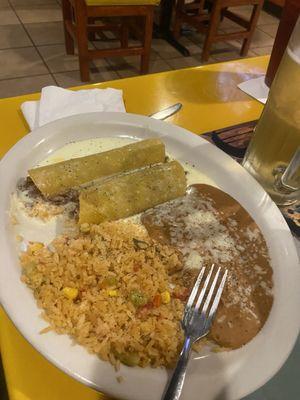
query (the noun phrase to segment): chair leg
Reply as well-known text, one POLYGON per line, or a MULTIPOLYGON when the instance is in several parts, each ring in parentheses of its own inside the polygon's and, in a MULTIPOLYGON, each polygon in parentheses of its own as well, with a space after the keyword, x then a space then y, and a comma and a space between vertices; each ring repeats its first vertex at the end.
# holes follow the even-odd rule
POLYGON ((181 33, 182 20, 181 19, 181 13, 183 12, 184 4, 184 0, 178 0, 176 6, 174 22, 173 29, 173 35, 175 39, 178 39, 180 37, 181 33))
POLYGON ((145 28, 144 33, 143 44, 144 52, 141 58, 140 70, 142 74, 144 74, 148 73, 149 69, 149 65, 151 48, 152 37, 153 25, 154 7, 153 6, 149 6, 145 18, 145 28))
MULTIPOLYGON (((94 31, 90 32, 88 32, 88 39, 91 41, 95 41, 96 39, 96 35, 94 31)), ((88 19, 88 23, 89 25, 93 25, 95 23, 95 19, 93 17, 89 17, 88 19)))
POLYGON ((205 9, 205 0, 199 0, 199 6, 198 15, 202 15, 204 13, 205 9))
POLYGON ((88 49, 87 14, 86 6, 84 0, 79 0, 75 2, 76 36, 77 36, 78 52, 79 58, 80 76, 82 81, 85 82, 90 80, 89 67, 88 60, 89 62, 88 55, 88 49))
POLYGON ((226 8, 222 9, 221 12, 221 19, 220 17, 221 23, 223 21, 225 16, 224 15, 224 14, 228 8, 227 6, 226 8))
POLYGON ((214 3, 211 14, 208 30, 204 43, 201 59, 203 62, 208 60, 209 58, 211 47, 214 40, 213 40, 217 33, 219 22, 220 24, 221 12, 220 1, 216 0, 214 3))
POLYGON ((120 31, 120 37, 121 47, 124 48, 128 48, 129 29, 128 21, 127 21, 126 17, 124 17, 124 21, 122 23, 120 31))
POLYGON ((73 55, 74 53, 74 42, 73 38, 69 32, 67 28, 67 21, 72 24, 72 8, 71 3, 67 0, 62 0, 62 4, 63 22, 64 33, 65 39, 65 43, 66 53, 69 54, 73 55))
POLYGON ((253 10, 251 15, 250 24, 249 34, 248 37, 243 40, 243 44, 240 52, 241 56, 246 56, 248 52, 251 42, 254 33, 258 20, 259 16, 263 3, 264 2, 260 2, 259 4, 254 5, 253 10))

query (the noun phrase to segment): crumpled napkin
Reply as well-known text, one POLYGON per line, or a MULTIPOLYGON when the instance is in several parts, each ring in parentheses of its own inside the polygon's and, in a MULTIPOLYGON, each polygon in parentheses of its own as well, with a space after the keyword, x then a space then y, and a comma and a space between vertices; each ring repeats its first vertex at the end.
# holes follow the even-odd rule
POLYGON ((123 100, 123 91, 111 88, 101 89, 90 89, 74 91, 54 86, 47 86, 42 89, 41 93, 41 97, 39 101, 26 101, 21 106, 22 112, 31 130, 33 130, 52 121, 73 115, 91 112, 106 112, 110 111, 117 112, 126 112, 123 100))

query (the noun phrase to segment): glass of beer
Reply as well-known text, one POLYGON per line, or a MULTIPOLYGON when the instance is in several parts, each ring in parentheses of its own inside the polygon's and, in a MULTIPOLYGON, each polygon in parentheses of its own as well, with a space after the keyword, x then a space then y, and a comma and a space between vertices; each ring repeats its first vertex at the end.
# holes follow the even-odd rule
POLYGON ((246 153, 243 162, 243 166, 253 175, 269 194, 278 205, 284 205, 291 204, 300 198, 300 17, 296 25, 271 87, 267 103, 264 109, 246 153))

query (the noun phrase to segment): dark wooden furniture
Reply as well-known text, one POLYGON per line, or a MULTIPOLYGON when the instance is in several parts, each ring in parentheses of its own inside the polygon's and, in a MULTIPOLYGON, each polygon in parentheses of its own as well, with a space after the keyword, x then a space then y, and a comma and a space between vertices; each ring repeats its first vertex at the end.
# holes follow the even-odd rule
POLYGON ((281 18, 282 11, 286 0, 265 0, 263 7, 263 10, 279 19, 281 18))
POLYGON ((300 0, 286 0, 281 17, 280 23, 278 29, 275 39, 265 79, 265 83, 270 87, 272 83, 278 68, 283 55, 286 49, 289 40, 298 18, 300 14, 300 0))
POLYGON ((118 0, 62 0, 63 18, 66 50, 67 54, 74 54, 74 48, 75 42, 77 43, 81 81, 90 81, 89 66, 89 62, 94 59, 107 57, 137 55, 141 56, 140 72, 143 74, 148 72, 152 37, 154 7, 157 3, 157 0, 121 0, 118 4, 118 0), (93 39, 96 32, 101 35, 105 31, 113 31, 118 35, 120 42, 120 48, 93 49, 88 47, 88 38, 93 39), (132 47, 128 46, 128 36, 130 27, 134 30, 135 36, 141 39, 141 45, 132 47), (110 20, 103 24, 97 24, 96 22, 104 18, 110 20))
POLYGON ((285 0, 268 0, 269 2, 281 7, 283 7, 285 3, 285 0))
POLYGON ((264 0, 210 0, 208 9, 206 6, 208 2, 204 0, 197 0, 193 3, 185 4, 185 0, 178 0, 177 3, 173 31, 176 39, 180 36, 182 23, 186 23, 196 28, 199 32, 203 32, 206 35, 203 48, 202 57, 202 61, 207 61, 209 57, 212 44, 219 41, 224 41, 236 39, 243 39, 241 51, 241 56, 246 56, 248 52, 251 41, 264 0), (235 32, 225 33, 218 33, 219 24, 223 18, 227 18, 233 21, 244 29, 235 32), (232 11, 232 8, 245 5, 249 5, 253 6, 252 13, 250 19, 248 20, 232 11))
POLYGON ((172 25, 171 21, 172 21, 174 5, 176 0, 160 0, 160 20, 158 25, 154 24, 154 36, 165 40, 183 55, 186 56, 190 56, 189 50, 186 48, 179 42, 174 38, 171 26, 172 25))

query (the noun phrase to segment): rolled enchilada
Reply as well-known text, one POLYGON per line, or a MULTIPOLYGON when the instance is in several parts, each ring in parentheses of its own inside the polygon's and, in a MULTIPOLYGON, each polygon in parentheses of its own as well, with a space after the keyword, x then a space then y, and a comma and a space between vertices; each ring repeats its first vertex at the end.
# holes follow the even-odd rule
POLYGON ((35 168, 28 171, 29 175, 42 194, 47 197, 51 197, 65 192, 70 189, 94 180, 108 176, 144 167, 148 165, 165 162, 165 147, 162 141, 156 138, 152 138, 134 143, 108 151, 95 154, 83 157, 75 158, 61 162, 45 166, 35 168))
POLYGON ((176 161, 157 165, 110 178, 95 186, 82 191, 79 198, 80 205, 79 210, 79 223, 91 223, 96 224, 104 222, 128 217, 160 204, 181 196, 184 196, 186 188, 186 179, 183 167, 176 161))

